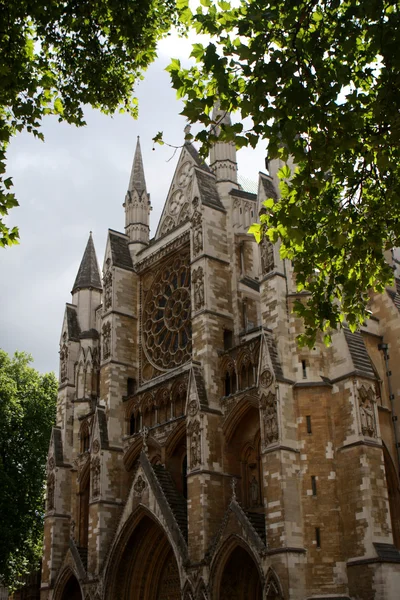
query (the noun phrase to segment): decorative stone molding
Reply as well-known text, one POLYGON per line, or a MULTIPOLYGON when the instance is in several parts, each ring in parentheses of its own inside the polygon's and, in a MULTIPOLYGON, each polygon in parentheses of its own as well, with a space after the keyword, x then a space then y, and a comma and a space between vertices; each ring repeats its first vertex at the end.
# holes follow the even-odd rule
POLYGON ((190 238, 190 231, 188 230, 183 233, 177 237, 169 243, 164 245, 158 250, 149 256, 140 261, 136 265, 136 269, 139 273, 145 270, 166 256, 188 243, 190 238))
POLYGON ((260 386, 264 388, 266 388, 270 387, 274 380, 273 374, 271 370, 269 369, 264 369, 260 376, 260 386))
POLYGON ((193 213, 191 221, 192 227, 193 253, 194 258, 203 251, 203 233, 202 216, 199 203, 199 199, 196 197, 193 201, 193 213))
POLYGON ((91 467, 92 489, 92 497, 97 498, 100 494, 100 458, 101 457, 97 456, 92 460, 91 467))

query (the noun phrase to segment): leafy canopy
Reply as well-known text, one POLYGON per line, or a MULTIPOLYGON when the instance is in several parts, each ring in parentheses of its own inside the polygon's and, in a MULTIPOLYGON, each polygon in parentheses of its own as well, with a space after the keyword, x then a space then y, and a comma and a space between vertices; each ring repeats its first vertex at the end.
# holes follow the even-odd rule
POLYGON ((198 33, 212 35, 212 40, 207 45, 195 43, 191 52, 197 63, 187 70, 174 58, 169 67, 174 88, 185 101, 184 115, 192 122, 201 122, 205 127, 197 136, 205 151, 214 138, 206 129, 211 123, 211 110, 217 94, 223 110, 238 111, 241 119, 250 118, 251 123, 246 131, 241 123, 222 127, 224 139, 235 139, 237 147, 255 146, 259 139, 268 140, 268 159, 293 157, 296 167, 292 173, 286 165, 281 171, 281 197, 277 203, 267 200, 260 226, 252 229, 258 236, 267 235, 274 242, 281 240, 281 257, 291 259, 297 275, 297 288, 305 294, 294 308, 305 320, 305 333, 299 341, 313 346, 317 330, 324 330, 326 342, 330 339, 329 332, 345 319, 353 331, 365 318, 369 290, 383 291, 394 275, 384 259, 384 252, 400 243, 400 95, 400 45, 398 39, 400 12, 399 2, 375 0, 239 0, 233 4, 227 1, 200 0, 200 6, 192 12, 186 0, 178 0, 182 21, 198 33))
POLYGON ((6 165, 6 150, 11 137, 20 131, 26 130, 43 139, 40 127, 43 116, 49 114, 57 115, 59 119, 77 125, 84 125, 83 106, 88 104, 107 113, 124 110, 135 116, 137 112, 137 104, 133 90, 135 81, 141 78, 143 70, 154 60, 157 40, 170 29, 175 13, 175 0, 34 0, 0 0, 0 247, 18 242, 18 230, 7 226, 5 218, 11 208, 19 204, 11 190, 12 180, 4 176, 6 165))
POLYGON ((0 582, 12 587, 16 585, 20 576, 37 567, 41 558, 42 546, 44 503, 44 484, 46 459, 52 426, 54 422, 58 384, 53 373, 42 375, 29 365, 31 357, 24 353, 16 353, 12 359, 4 351, 0 350, 0 538, 0 582))

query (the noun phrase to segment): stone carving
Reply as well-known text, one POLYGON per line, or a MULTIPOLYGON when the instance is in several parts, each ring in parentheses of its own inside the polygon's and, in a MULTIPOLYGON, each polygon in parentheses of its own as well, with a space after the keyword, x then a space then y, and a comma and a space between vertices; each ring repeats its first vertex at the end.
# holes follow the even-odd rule
POLYGON ((201 309, 204 305, 204 275, 202 267, 199 267, 193 271, 194 296, 194 304, 195 310, 201 309))
POLYGON ((202 217, 201 213, 199 209, 199 201, 196 197, 192 202, 194 211, 192 217, 191 224, 192 222, 193 242, 193 255, 196 256, 203 251, 203 236, 202 217))
POLYGON ((161 228, 160 235, 162 236, 173 230, 175 226, 175 222, 173 218, 169 215, 167 215, 164 220, 161 228))
POLYGON ((190 400, 188 404, 188 412, 189 416, 194 417, 198 412, 198 403, 196 399, 194 398, 190 400))
POLYGON ((185 245, 189 241, 190 237, 190 231, 185 231, 184 233, 170 242, 166 244, 160 249, 136 264, 136 271, 140 273, 141 272, 151 266, 165 256, 170 255, 173 251, 178 249, 185 245))
POLYGON ((104 303, 104 311, 107 311, 111 307, 112 303, 112 275, 110 267, 110 259, 108 258, 106 262, 106 270, 104 274, 103 281, 104 303))
POLYGON ((273 244, 269 240, 264 237, 262 241, 260 246, 261 252, 261 264, 262 274, 265 275, 272 271, 274 267, 274 253, 273 244))
POLYGON ((265 388, 269 387, 273 382, 273 375, 270 369, 266 369, 261 373, 260 378, 260 385, 265 388))
POLYGON ((55 467, 55 460, 53 456, 50 456, 48 460, 48 471, 51 472, 55 467))
POLYGON ((259 485, 257 480, 255 476, 253 475, 249 485, 250 490, 249 488, 250 505, 251 507, 255 507, 259 505, 259 485))
POLYGON ((75 530, 76 524, 74 519, 72 518, 71 517, 70 526, 70 535, 71 539, 75 540, 75 530))
POLYGON ((91 468, 92 480, 92 496, 97 498, 100 494, 100 458, 101 457, 97 456, 92 460, 91 468))
POLYGON ((147 456, 148 452, 148 446, 147 442, 149 435, 149 431, 148 427, 144 426, 142 430, 143 447, 142 448, 143 451, 147 456))
POLYGON ((100 444, 98 439, 95 439, 93 442, 93 447, 92 445, 93 453, 96 454, 99 452, 100 448, 100 444))
POLYGON ((190 450, 190 468, 193 469, 201 464, 201 446, 200 425, 199 421, 195 420, 190 423, 188 427, 188 434, 190 438, 190 442, 189 446, 190 450))
POLYGON ((147 486, 146 482, 145 481, 142 477, 143 476, 139 475, 133 487, 135 496, 141 497, 143 493, 147 486))
POLYGON ((66 331, 65 333, 64 331, 63 338, 63 344, 60 350, 60 377, 61 383, 65 382, 67 380, 68 366, 68 348, 66 343, 67 337, 66 331))
POLYGON ((186 187, 190 181, 192 176, 194 166, 191 162, 187 161, 182 165, 182 166, 179 172, 177 180, 179 186, 184 187, 186 187))
POLYGON ((51 472, 48 478, 47 487, 47 510, 50 511, 54 510, 55 506, 55 476, 54 472, 51 472))
POLYGON ((178 224, 181 224, 189 220, 190 215, 189 214, 189 204, 185 202, 179 214, 178 220, 178 224))
POLYGON ((361 426, 362 434, 366 436, 372 437, 376 437, 376 429, 374 409, 375 394, 373 388, 371 387, 367 390, 363 385, 359 390, 359 406, 361 422, 361 426))
POLYGON ((111 326, 109 322, 103 324, 102 330, 103 346, 102 344, 103 350, 103 358, 106 359, 110 357, 111 351, 111 326))
POLYGON ((267 396, 263 395, 261 399, 260 404, 264 414, 263 415, 264 434, 265 446, 275 442, 279 440, 279 431, 278 424, 277 411, 276 396, 270 392, 267 396))

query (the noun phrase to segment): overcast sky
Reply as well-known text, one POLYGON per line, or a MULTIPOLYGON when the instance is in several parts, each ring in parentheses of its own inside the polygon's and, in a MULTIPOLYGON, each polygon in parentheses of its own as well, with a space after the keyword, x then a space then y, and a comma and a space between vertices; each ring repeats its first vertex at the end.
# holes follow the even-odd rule
MULTIPOLYGON (((170 38, 161 42, 158 61, 149 69, 144 80, 137 88, 140 114, 136 121, 125 115, 108 117, 89 109, 86 114, 87 126, 82 128, 62 124, 50 117, 43 121, 44 144, 24 132, 14 139, 8 151, 8 175, 12 177, 20 207, 12 210, 8 224, 20 227, 20 245, 0 251, 2 309, 0 313, 0 347, 10 353, 21 349, 33 355, 35 367, 43 372, 54 370, 58 374, 58 360, 59 340, 65 306, 71 299, 70 293, 91 230, 93 234, 98 260, 102 266, 108 227, 124 232, 124 210, 122 206, 127 188, 137 137, 140 136, 147 185, 153 208, 151 215, 151 235, 154 235, 179 155, 166 146, 153 146, 152 139, 158 131, 163 131, 165 140, 176 145, 183 143, 185 119, 179 115, 183 105, 177 101, 165 69, 171 56, 185 59, 190 53, 189 41, 170 38)), ((238 153, 239 173, 256 182, 259 170, 264 169, 265 144, 261 143, 256 151, 244 149, 238 153)))

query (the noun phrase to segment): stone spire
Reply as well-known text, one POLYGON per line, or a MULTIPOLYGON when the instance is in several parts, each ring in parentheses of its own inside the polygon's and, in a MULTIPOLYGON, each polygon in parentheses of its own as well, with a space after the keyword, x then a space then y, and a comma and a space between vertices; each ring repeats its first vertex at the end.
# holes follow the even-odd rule
POLYGON ((138 138, 128 189, 125 199, 124 205, 125 211, 125 231, 130 240, 130 247, 132 258, 143 248, 148 245, 149 237, 149 214, 151 209, 150 202, 150 196, 147 192, 139 136, 138 138))
MULTIPOLYGON (((229 186, 233 183, 237 185, 237 167, 236 150, 234 142, 217 142, 210 148, 210 168, 216 177, 217 183, 228 182, 229 186)), ((212 117, 214 124, 212 127, 216 135, 219 136, 220 132, 220 124, 231 125, 231 118, 229 113, 221 109, 219 101, 217 101, 213 109, 212 117)))
POLYGON ((136 148, 132 168, 131 175, 128 188, 128 194, 130 191, 131 195, 136 191, 140 197, 146 190, 146 185, 143 164, 141 149, 140 144, 140 139, 138 135, 136 148))
POLYGON ((101 291, 102 287, 96 254, 92 237, 92 232, 90 232, 89 238, 78 272, 72 291, 72 294, 81 289, 96 289, 101 291))

